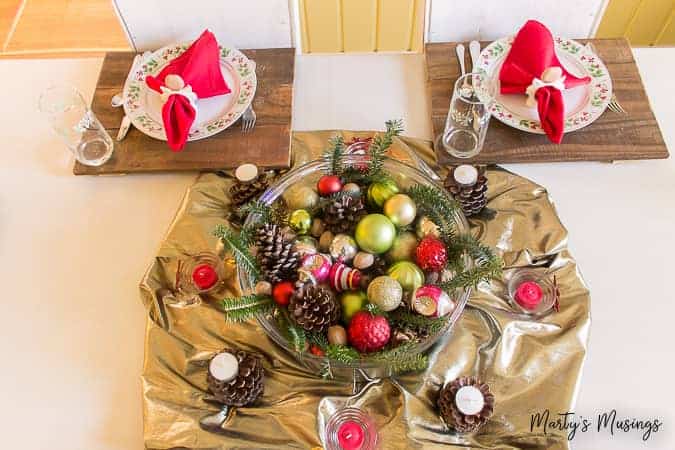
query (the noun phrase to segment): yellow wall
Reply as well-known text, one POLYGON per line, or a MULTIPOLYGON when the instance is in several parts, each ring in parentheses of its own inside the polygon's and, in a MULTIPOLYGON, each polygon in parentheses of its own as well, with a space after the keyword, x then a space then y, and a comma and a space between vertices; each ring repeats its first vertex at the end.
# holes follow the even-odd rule
POLYGON ((617 37, 624 36, 628 38, 632 45, 639 46, 650 46, 655 45, 670 46, 675 45, 675 25, 673 17, 675 9, 675 0, 610 0, 603 18, 597 32, 597 37, 617 37))
POLYGON ((330 52, 421 51, 423 42, 424 14, 424 0, 299 0, 303 53, 330 52))

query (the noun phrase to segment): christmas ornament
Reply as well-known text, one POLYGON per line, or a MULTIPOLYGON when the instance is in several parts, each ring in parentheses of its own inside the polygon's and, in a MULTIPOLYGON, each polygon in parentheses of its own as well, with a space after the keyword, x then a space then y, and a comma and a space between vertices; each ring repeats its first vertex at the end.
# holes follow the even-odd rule
POLYGON ((441 317, 452 313, 456 307, 456 303, 449 297, 447 293, 437 286, 430 285, 426 285, 419 288, 414 291, 411 300, 411 305, 414 311, 424 316, 431 317, 441 317))
POLYGON ((359 185, 355 183, 348 183, 343 186, 342 191, 353 195, 358 195, 361 193, 361 189, 359 185))
POLYGON ((381 214, 369 214, 359 221, 356 227, 355 234, 356 242, 361 249, 367 252, 375 254, 380 254, 384 253, 391 248, 396 234, 396 229, 390 220, 385 216, 381 214))
POLYGON ((361 353, 367 353, 377 351, 383 348, 389 340, 391 331, 389 323, 385 317, 378 315, 374 315, 368 312, 362 311, 358 311, 352 318, 349 324, 348 331, 348 335, 349 343, 361 353))
POLYGON ((192 273, 192 278, 193 282, 198 289, 202 291, 208 290, 212 287, 217 283, 219 278, 217 272, 211 265, 207 264, 200 264, 195 267, 192 273))
POLYGON ((339 176, 333 175, 323 175, 319 180, 317 184, 317 190, 320 196, 328 196, 335 193, 339 192, 342 188, 343 184, 339 176))
POLYGON ((271 283, 276 283, 283 280, 289 280, 294 278, 296 273, 299 262, 299 254, 293 249, 294 243, 287 238, 279 227, 275 224, 265 224, 256 230, 256 240, 255 244, 258 250, 258 259, 264 278, 271 283))
POLYGON ((294 287, 294 283, 290 281, 284 281, 274 285, 272 291, 272 296, 274 300, 278 305, 282 306, 286 306, 288 305, 293 294, 295 289, 294 287))
POLYGON ((423 284, 425 278, 422 270, 412 262, 406 261, 402 261, 392 264, 387 271, 387 274, 394 279, 399 282, 404 291, 411 292, 423 284))
POLYGON ((300 269, 298 270, 300 277, 303 281, 310 281, 316 284, 326 282, 329 276, 331 265, 331 259, 326 255, 316 253, 311 255, 306 255, 301 262, 300 269))
POLYGON ((334 345, 346 345, 348 341, 347 340, 347 333, 344 327, 340 325, 334 325, 329 327, 327 331, 327 337, 329 344, 334 345))
POLYGON ((384 202, 384 213, 391 221, 395 225, 400 227, 409 225, 414 221, 417 213, 416 204, 410 197, 404 194, 395 194, 384 202))
POLYGON ((318 346, 316 345, 311 345, 309 350, 313 355, 318 356, 320 357, 325 356, 325 352, 318 346))
POLYGON ((440 237, 440 230, 437 224, 432 221, 426 216, 422 216, 417 222, 416 227, 416 232, 417 236, 421 239, 429 235, 438 238, 440 237))
POLYGON ((294 243, 293 250, 298 253, 299 257, 302 258, 307 255, 314 254, 318 252, 318 244, 317 240, 312 237, 307 235, 303 235, 298 237, 294 243))
POLYGON ((490 391, 489 386, 475 377, 460 377, 442 388, 437 402, 441 416, 448 426, 459 432, 474 432, 486 423, 493 412, 495 400, 493 395, 490 391))
POLYGON ((342 308, 342 316, 343 322, 348 324, 355 313, 363 309, 364 306, 367 301, 367 295, 362 291, 348 291, 341 294, 340 301, 342 308))
POLYGON ((368 268, 373 265, 375 258, 372 254, 364 252, 358 252, 355 256, 353 262, 354 267, 360 270, 364 270, 368 268))
POLYGON ((334 238, 334 234, 332 232, 328 231, 324 231, 321 235, 319 239, 319 250, 323 252, 329 252, 330 248, 330 246, 334 238))
POLYGON ((415 257, 415 253, 418 243, 416 235, 411 232, 402 232, 395 238, 392 246, 385 256, 388 261, 393 262, 402 261, 404 260, 413 261, 415 257))
POLYGON ((297 233, 303 235, 308 233, 311 226, 312 220, 311 216, 308 211, 303 209, 294 210, 290 215, 288 223, 291 229, 297 233))
POLYGON ((324 211, 324 217, 326 228, 335 233, 342 233, 352 231, 361 218, 365 216, 367 212, 360 196, 355 196, 343 195, 331 201, 324 211))
POLYGON ((266 296, 271 296, 272 294, 272 284, 266 281, 259 281, 255 286, 254 290, 257 295, 266 296))
POLYGON ((208 389, 219 402, 228 406, 242 407, 253 403, 262 395, 264 388, 264 372, 262 361, 257 356, 244 351, 227 349, 213 357, 209 364, 209 371, 207 377, 208 389), (236 360, 236 375, 233 375, 235 368, 231 356, 219 356, 225 354, 232 355, 236 360))
POLYGON ((401 303, 403 292, 401 285, 395 280, 388 276, 379 276, 371 281, 368 286, 367 293, 368 300, 372 303, 376 305, 382 310, 386 312, 392 311, 397 308, 401 303))
POLYGON ((387 179, 386 180, 375 182, 368 187, 367 194, 367 201, 370 206, 374 208, 381 209, 386 201, 391 197, 399 192, 399 188, 393 180, 387 179))
POLYGON ((328 327, 338 322, 340 318, 340 307, 333 294, 330 290, 323 287, 312 284, 306 284, 295 291, 291 298, 288 306, 289 316, 295 323, 306 331, 322 333, 326 331, 328 327))
POLYGON ((537 308, 541 302, 543 297, 543 292, 539 284, 534 281, 525 281, 518 286, 516 290, 515 299, 519 305, 528 310, 533 310, 537 308))
POLYGON ((443 269, 447 262, 447 252, 444 243, 432 236, 427 236, 421 240, 415 251, 415 259, 418 265, 422 270, 429 271, 439 271, 443 269))
POLYGON ((393 328, 391 335, 390 343, 393 348, 397 347, 401 345, 409 342, 413 342, 422 340, 422 338, 413 330, 409 328, 393 328))
POLYGON ((323 221, 319 218, 314 218, 311 225, 310 232, 311 236, 312 236, 318 239, 324 231, 325 229, 325 225, 323 221))
POLYGON ((338 261, 331 267, 329 276, 330 286, 337 292, 341 292, 347 290, 354 290, 360 286, 361 274, 359 270, 348 267, 340 261, 338 261))
POLYGON ((288 188, 282 195, 285 203, 289 210, 295 210, 299 209, 312 210, 318 203, 319 197, 316 191, 311 187, 305 185, 297 184, 288 188))
POLYGON ((485 168, 482 166, 480 171, 473 167, 468 165, 462 165, 450 170, 444 182, 445 187, 459 203, 462 209, 467 217, 477 214, 487 205, 487 179, 484 175, 485 168))
POLYGON ((335 259, 341 259, 345 262, 350 262, 354 257, 358 251, 357 243, 352 237, 346 234, 336 234, 329 247, 330 255, 335 259))

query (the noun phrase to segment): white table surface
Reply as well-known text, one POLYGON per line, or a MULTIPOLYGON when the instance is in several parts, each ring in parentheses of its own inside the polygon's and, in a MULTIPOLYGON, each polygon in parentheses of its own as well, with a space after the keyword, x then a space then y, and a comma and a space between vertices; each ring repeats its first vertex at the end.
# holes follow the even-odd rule
MULTIPOLYGON (((0 441, 5 449, 142 449, 141 373, 145 314, 138 295, 138 282, 151 260, 186 188, 193 182, 195 174, 138 175, 118 177, 76 177, 71 174, 72 158, 35 109, 40 89, 51 82, 69 81, 91 97, 102 60, 96 59, 0 60, 0 83, 4 86, 0 117, 1 154, 0 175, 0 254, 3 296, 0 317, 0 400, 0 441)), ((645 444, 635 432, 627 434, 587 433, 574 438, 574 448, 675 449, 673 432, 675 389, 671 379, 675 364, 673 337, 675 310, 671 282, 675 244, 675 160, 615 164, 585 163, 510 165, 506 167, 547 186, 570 233, 570 245, 591 288, 593 320, 590 349, 580 388, 577 412, 587 417, 615 407, 622 416, 663 419, 665 426, 645 444)), ((423 57, 419 55, 338 55, 334 56, 299 56, 297 62, 294 125, 295 130, 330 129, 379 129, 388 118, 404 118, 408 135, 430 139, 431 129, 424 89, 423 57)), ((640 49, 635 52, 647 90, 669 149, 675 150, 675 86, 670 75, 675 69, 675 49, 640 49)))

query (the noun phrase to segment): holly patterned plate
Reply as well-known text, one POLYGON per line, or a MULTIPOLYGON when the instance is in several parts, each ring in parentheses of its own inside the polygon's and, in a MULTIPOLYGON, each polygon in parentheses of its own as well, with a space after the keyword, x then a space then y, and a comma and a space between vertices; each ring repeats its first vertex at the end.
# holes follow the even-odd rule
MULTIPOLYGON (((564 132, 575 131, 588 125, 601 116, 610 102, 612 94, 612 82, 607 69, 601 60, 589 47, 570 39, 554 38, 556 53, 563 66, 572 74, 579 77, 590 76, 590 84, 562 91, 566 111, 564 132)), ((525 94, 498 94, 492 107, 492 116, 513 128, 533 133, 544 134, 538 115, 537 107, 527 107, 525 94)), ((514 36, 494 41, 481 52, 478 72, 486 73, 489 78, 498 82, 499 71, 512 46, 514 36)))
MULTIPOLYGON (((256 90, 257 82, 255 71, 255 63, 236 49, 220 47, 220 64, 222 73, 231 93, 197 100, 197 115, 188 135, 188 141, 209 137, 227 128, 237 120, 252 102, 256 90)), ((124 106, 125 111, 136 128, 149 136, 161 140, 167 140, 161 115, 162 105, 159 93, 147 87, 145 80, 146 75, 156 75, 172 60, 184 52, 191 44, 187 43, 165 47, 149 55, 143 61, 128 78, 123 91, 125 101, 124 106)))

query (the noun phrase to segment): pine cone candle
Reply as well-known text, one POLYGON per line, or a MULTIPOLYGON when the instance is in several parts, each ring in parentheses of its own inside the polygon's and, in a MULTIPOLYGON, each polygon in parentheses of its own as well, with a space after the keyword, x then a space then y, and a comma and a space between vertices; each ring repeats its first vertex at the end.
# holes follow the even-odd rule
POLYGON ((285 237, 281 228, 275 224, 265 224, 257 230, 255 244, 257 248, 257 257, 259 262, 265 279, 271 283, 277 283, 284 280, 290 280, 295 278, 300 258, 298 253, 294 249, 294 243, 285 237))
POLYGON ((360 219, 364 217, 367 213, 365 206, 360 196, 342 195, 331 201, 324 211, 324 215, 323 219, 327 229, 336 234, 340 233, 351 232, 355 229, 356 225, 360 219))
POLYGON ((235 182, 231 187, 229 191, 232 203, 235 207, 239 207, 253 200, 262 194, 268 187, 275 177, 274 171, 270 171, 260 174, 257 167, 253 164, 244 164, 235 169, 235 182))
POLYGON ((288 308, 291 319, 298 325, 306 331, 322 333, 326 331, 328 327, 337 323, 340 318, 341 307, 332 293, 329 289, 308 283, 298 288, 291 298, 288 308))
POLYGON ((495 400, 487 384, 483 383, 476 377, 460 377, 445 386, 441 390, 437 401, 441 416, 448 426, 459 432, 471 432, 475 431, 486 423, 493 412, 495 400))
POLYGON ((469 165, 462 165, 451 168, 444 182, 445 187, 459 203, 464 213, 468 217, 477 214, 487 205, 487 179, 484 174, 485 172, 485 165, 477 169, 469 165))
POLYGON ((216 399, 225 405, 239 407, 251 404, 260 397, 264 389, 264 371, 261 359, 250 353, 240 350, 225 349, 212 358, 209 364, 209 371, 207 376, 208 388, 216 399))

